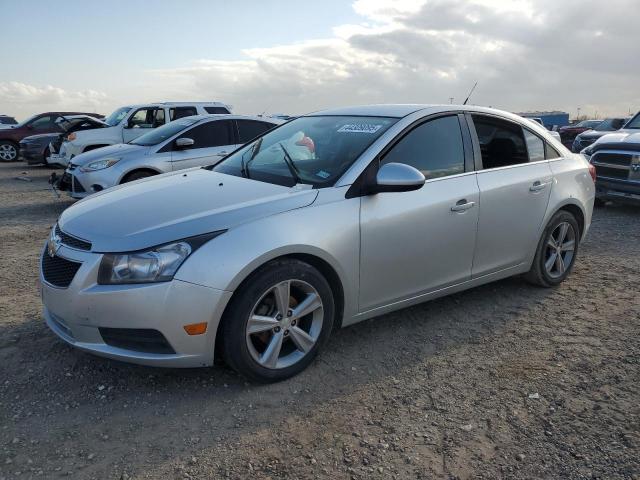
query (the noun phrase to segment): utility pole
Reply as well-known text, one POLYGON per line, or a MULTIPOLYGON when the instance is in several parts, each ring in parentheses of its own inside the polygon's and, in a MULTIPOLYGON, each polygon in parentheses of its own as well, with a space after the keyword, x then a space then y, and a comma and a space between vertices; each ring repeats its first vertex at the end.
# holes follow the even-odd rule
POLYGON ((454 97, 449 97, 450 103, 451 104, 453 104, 454 97))

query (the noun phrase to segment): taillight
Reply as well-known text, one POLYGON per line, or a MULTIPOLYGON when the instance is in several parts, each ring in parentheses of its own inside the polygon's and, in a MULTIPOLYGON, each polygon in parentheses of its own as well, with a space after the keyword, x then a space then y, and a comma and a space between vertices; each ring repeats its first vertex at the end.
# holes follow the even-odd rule
POLYGON ((589 162, 588 169, 589 167, 589 172, 594 183, 596 182, 596 169, 594 165, 590 163, 589 162))

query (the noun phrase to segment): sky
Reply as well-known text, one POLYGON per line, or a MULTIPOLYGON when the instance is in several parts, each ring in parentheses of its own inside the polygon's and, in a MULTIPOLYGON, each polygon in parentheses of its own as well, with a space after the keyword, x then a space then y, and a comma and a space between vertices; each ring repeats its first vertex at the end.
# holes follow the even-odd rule
POLYGON ((293 0, 154 0, 112 0, 107 2, 27 0, 0 0, 0 9, 4 18, 0 64, 0 112, 20 119, 48 110, 78 110, 107 114, 121 105, 158 101, 220 101, 232 105, 236 114, 278 113, 299 114, 338 106, 377 103, 450 103, 462 103, 475 82, 479 82, 470 103, 512 111, 557 110, 594 117, 628 114, 640 109, 640 55, 639 0, 330 0, 300 2, 293 0))

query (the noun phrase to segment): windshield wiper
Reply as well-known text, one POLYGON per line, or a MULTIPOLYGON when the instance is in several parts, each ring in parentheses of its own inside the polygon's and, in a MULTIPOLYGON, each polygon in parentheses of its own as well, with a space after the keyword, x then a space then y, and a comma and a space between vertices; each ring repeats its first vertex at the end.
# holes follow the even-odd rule
POLYGON ((283 144, 283 142, 279 142, 278 146, 279 145, 282 149, 284 153, 284 159, 287 166, 296 184, 303 183, 299 175, 299 171, 295 165, 289 154, 283 144))
POLYGON ((251 150, 249 150, 243 154, 242 153, 241 160, 241 173, 243 177, 247 178, 251 178, 249 172, 249 165, 251 161, 253 161, 259 151, 261 143, 263 138, 262 137, 255 142, 251 150), (249 151, 253 154, 247 162, 245 162, 244 157, 249 151))

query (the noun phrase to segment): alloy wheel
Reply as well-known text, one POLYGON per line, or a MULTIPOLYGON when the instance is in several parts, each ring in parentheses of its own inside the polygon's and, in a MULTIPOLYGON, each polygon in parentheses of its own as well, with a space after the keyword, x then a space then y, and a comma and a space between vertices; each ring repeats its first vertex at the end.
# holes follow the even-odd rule
POLYGON ((247 322, 245 333, 248 350, 254 360, 261 366, 271 369, 280 369, 288 367, 298 362, 314 347, 321 333, 324 319, 323 302, 317 290, 307 282, 292 279, 278 283, 269 288, 261 297, 253 308, 247 322))
POLYGON ((545 251, 545 270, 550 277, 555 279, 563 276, 570 267, 573 261, 575 248, 576 237, 576 233, 572 225, 567 222, 562 222, 552 231, 547 241, 545 251))
POLYGON ((4 144, 0 145, 0 160, 5 161, 14 161, 17 156, 17 150, 15 146, 9 143, 4 144))

